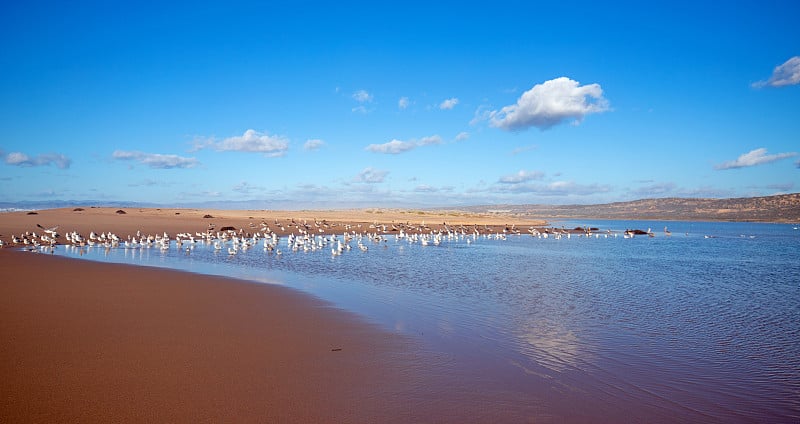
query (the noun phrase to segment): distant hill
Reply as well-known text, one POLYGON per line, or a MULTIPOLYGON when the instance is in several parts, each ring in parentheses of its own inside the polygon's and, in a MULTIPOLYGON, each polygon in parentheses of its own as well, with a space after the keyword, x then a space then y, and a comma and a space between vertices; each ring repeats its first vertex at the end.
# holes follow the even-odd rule
POLYGON ((526 217, 548 219, 567 219, 576 218, 650 220, 732 221, 771 222, 779 222, 800 223, 800 193, 760 197, 718 199, 696 198, 661 198, 591 205, 502 205, 478 206, 461 208, 472 212, 489 213, 494 212, 508 213, 526 217))
MULTIPOLYGON (((545 219, 605 219, 660 220, 726 221, 775 222, 800 223, 800 193, 760 197, 717 199, 689 198, 662 198, 589 205, 496 205, 462 206, 455 208, 460 211, 484 214, 511 214, 522 218, 545 219)), ((167 205, 150 203, 90 200, 78 201, 47 201, 0 202, 0 211, 43 209, 88 206, 156 208, 162 207, 207 208, 237 210, 282 209, 291 210, 298 205, 278 201, 264 200, 192 203, 167 205)), ((327 203, 315 205, 304 205, 303 209, 316 209, 323 210, 369 208, 376 205, 341 205, 327 203)), ((454 208, 431 208, 431 210, 451 210, 454 208)), ((408 205, 397 209, 409 209, 408 205)))

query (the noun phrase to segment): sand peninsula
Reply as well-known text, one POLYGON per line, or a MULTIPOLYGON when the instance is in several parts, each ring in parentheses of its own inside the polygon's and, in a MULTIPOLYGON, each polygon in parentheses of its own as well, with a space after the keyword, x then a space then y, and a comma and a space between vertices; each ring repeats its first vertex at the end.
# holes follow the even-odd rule
POLYGON ((204 232, 208 230, 219 231, 225 227, 248 233, 260 232, 265 226, 271 231, 283 236, 305 229, 313 233, 339 234, 349 231, 390 234, 402 228, 407 232, 427 232, 444 230, 446 226, 455 229, 478 230, 483 233, 501 233, 505 231, 526 231, 532 227, 541 228, 547 225, 546 221, 538 219, 528 219, 501 213, 479 213, 456 211, 439 211, 380 209, 346 210, 305 210, 291 211, 269 210, 214 210, 192 209, 77 207, 31 211, 19 211, 0 214, 0 237, 9 245, 12 235, 20 236, 26 232, 42 232, 38 225, 48 228, 58 226, 59 234, 75 231, 86 236, 91 232, 112 232, 123 238, 141 233, 142 235, 167 233, 173 236, 180 232, 204 232))
MULTIPOLYGON (((0 331, 4 341, 0 350, 0 422, 517 422, 529 420, 535 411, 509 408, 499 389, 485 391, 464 378, 445 374, 447 358, 424 350, 407 337, 382 330, 310 296, 287 288, 161 269, 91 262, 28 252, 9 246, 0 250, 0 331)), ((56 226, 59 232, 113 232, 122 238, 136 234, 193 232, 232 227, 246 232, 259 230, 264 223, 280 234, 292 233, 291 222, 340 234, 346 226, 391 232, 392 225, 436 229, 444 225, 476 227, 490 232, 546 224, 512 217, 376 210, 368 211, 239 211, 168 209, 71 208, 0 214, 0 237, 9 244, 12 236, 56 226)))

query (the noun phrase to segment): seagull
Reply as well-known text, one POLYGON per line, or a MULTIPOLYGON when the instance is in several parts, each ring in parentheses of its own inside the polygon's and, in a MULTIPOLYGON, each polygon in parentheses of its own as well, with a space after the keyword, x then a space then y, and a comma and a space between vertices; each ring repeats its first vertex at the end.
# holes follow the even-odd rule
POLYGON ((59 236, 57 232, 56 231, 58 228, 58 226, 53 227, 49 228, 46 228, 39 224, 37 224, 37 227, 42 229, 44 233, 48 235, 52 238, 54 239, 58 237, 59 236))

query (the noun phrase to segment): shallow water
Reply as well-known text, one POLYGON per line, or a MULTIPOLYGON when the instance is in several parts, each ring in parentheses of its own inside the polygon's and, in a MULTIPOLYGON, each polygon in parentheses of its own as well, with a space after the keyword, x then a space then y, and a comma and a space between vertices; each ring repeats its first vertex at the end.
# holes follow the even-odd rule
POLYGON ((352 250, 333 256, 329 246, 315 252, 292 251, 280 240, 281 255, 264 251, 261 244, 233 255, 203 242, 162 251, 157 248, 58 248, 55 253, 95 260, 165 267, 280 284, 306 291, 394 331, 416 337, 434 350, 452 356, 453 368, 469 368, 469 378, 477 379, 489 390, 503 391, 511 404, 536 403, 536 410, 552 418, 569 417, 578 401, 586 410, 578 419, 602 420, 604 409, 636 421, 793 422, 800 420, 800 232, 790 225, 766 224, 669 222, 672 237, 661 232, 664 222, 597 221, 557 223, 568 228, 588 224, 603 230, 592 237, 535 238, 530 235, 445 239, 437 247, 389 237, 384 241, 363 240, 369 251, 363 252, 351 241, 352 250), (655 227, 656 237, 622 238, 623 229, 655 227), (632 415, 618 414, 626 408, 632 415))

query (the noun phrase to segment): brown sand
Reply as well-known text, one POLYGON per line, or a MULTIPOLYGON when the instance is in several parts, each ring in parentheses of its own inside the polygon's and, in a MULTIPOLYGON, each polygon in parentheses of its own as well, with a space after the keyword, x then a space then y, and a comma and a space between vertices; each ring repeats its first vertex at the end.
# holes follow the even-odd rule
MULTIPOLYGON (((424 351, 411 339, 384 331, 323 302, 287 288, 161 269, 76 260, 8 248, 0 250, 0 422, 509 422, 521 422, 519 402, 503 399, 496 387, 486 391, 480 377, 450 373, 453 357, 424 351)), ((317 212, 245 212, 169 210, 132 210, 117 215, 114 208, 88 208, 81 212, 68 209, 0 214, 0 233, 5 241, 26 231, 42 232, 35 225, 59 226, 59 232, 113 231, 118 234, 201 231, 213 220, 217 228, 227 225, 239 227, 269 219, 375 223, 361 215, 326 216, 317 212)))
POLYGON ((3 342, 0 351, 0 422, 329 422, 408 421, 417 413, 398 397, 410 387, 413 354, 404 338, 389 335, 309 297, 285 288, 163 270, 79 261, 5 249, 0 255, 0 332, 3 342))

